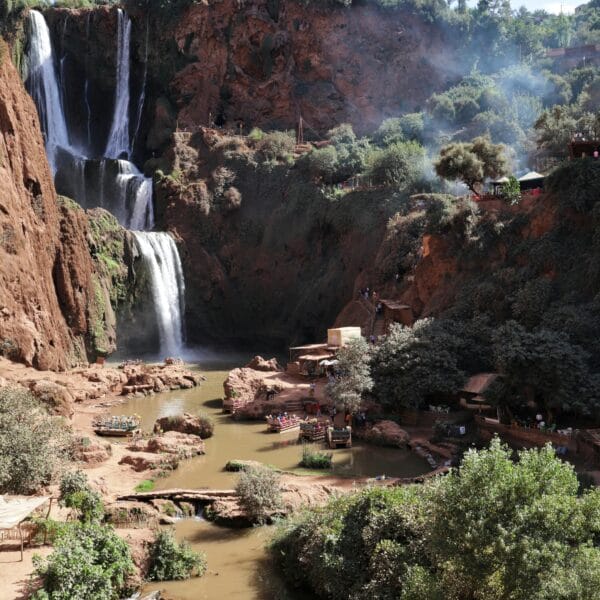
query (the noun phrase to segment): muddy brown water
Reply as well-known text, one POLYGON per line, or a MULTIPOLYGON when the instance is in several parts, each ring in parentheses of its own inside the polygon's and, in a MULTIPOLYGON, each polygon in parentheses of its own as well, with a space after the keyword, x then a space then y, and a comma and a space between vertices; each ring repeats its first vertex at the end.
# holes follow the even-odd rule
MULTIPOLYGON (((155 489, 182 488, 233 488, 238 475, 224 471, 225 462, 232 459, 254 460, 290 471, 297 470, 302 450, 296 442, 298 430, 282 434, 268 434, 264 423, 234 421, 230 416, 222 413, 220 400, 223 395, 223 383, 230 369, 240 364, 239 360, 224 359, 204 363, 201 370, 208 380, 198 388, 133 399, 113 408, 113 414, 137 414, 141 417, 143 430, 150 430, 158 417, 186 412, 195 413, 200 411, 209 414, 215 421, 215 435, 206 441, 206 455, 182 462, 177 470, 167 477, 156 479, 155 489)), ((202 520, 192 519, 179 521, 175 528, 178 539, 187 539, 193 547, 206 553, 208 562, 208 571, 204 577, 180 582, 170 582, 149 586, 148 590, 164 589, 173 600, 196 600, 230 598, 242 600, 270 600, 294 597, 286 590, 271 569, 265 546, 272 531, 268 527, 239 530, 227 529, 202 520)), ((372 477, 380 475, 407 477, 423 474, 429 470, 428 463, 413 453, 408 451, 355 444, 353 448, 334 451, 333 474, 348 477, 372 477)), ((310 598, 305 593, 300 598, 310 598)))

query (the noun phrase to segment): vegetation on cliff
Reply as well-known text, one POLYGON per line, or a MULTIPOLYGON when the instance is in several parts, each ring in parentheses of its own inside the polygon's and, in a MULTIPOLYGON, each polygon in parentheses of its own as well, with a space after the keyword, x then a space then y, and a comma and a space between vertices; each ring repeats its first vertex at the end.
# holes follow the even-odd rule
POLYGON ((578 496, 578 481, 572 467, 555 458, 552 448, 521 451, 516 462, 512 460, 511 452, 496 439, 486 451, 468 451, 459 470, 421 486, 375 488, 333 500, 327 507, 308 511, 283 523, 271 546, 273 558, 289 582, 328 599, 419 600, 485 598, 592 600, 600 597, 600 552, 594 544, 600 530, 600 492, 593 490, 578 496))

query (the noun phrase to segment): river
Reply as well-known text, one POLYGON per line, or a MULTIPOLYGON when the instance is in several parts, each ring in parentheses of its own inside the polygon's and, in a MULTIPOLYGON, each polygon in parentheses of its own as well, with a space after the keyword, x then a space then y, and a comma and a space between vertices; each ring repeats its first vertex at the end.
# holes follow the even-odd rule
MULTIPOLYGON (((284 434, 268 434, 264 423, 234 421, 231 416, 221 413, 221 399, 223 395, 223 383, 230 369, 246 362, 241 356, 226 356, 203 361, 201 370, 207 380, 198 388, 133 399, 113 409, 113 414, 137 414, 141 416, 143 430, 150 430, 158 417, 184 412, 209 414, 215 421, 215 435, 206 441, 206 455, 182 462, 177 470, 167 477, 156 479, 155 489, 164 489, 176 487, 193 488, 233 488, 238 475, 224 471, 224 465, 231 459, 255 460, 286 470, 296 470, 301 457, 301 448, 296 444, 297 430, 284 434)), ((178 539, 186 539, 197 549, 207 553, 208 571, 202 578, 178 582, 168 582, 148 586, 147 591, 159 589, 166 591, 171 600, 213 600, 229 598, 243 600, 271 600, 295 597, 285 590, 270 567, 265 547, 272 529, 265 527, 237 530, 220 527, 200 519, 178 521, 175 528, 178 539)), ((381 475, 409 477, 418 475, 430 470, 426 461, 409 451, 354 444, 353 448, 334 451, 333 474, 350 478, 381 475)), ((300 598, 311 598, 304 593, 300 598)))

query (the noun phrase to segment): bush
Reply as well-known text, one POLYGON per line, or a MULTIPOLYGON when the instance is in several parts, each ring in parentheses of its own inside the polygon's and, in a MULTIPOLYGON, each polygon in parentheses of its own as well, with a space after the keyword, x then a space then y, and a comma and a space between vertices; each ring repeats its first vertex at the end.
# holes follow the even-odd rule
POLYGON ((407 189, 423 176, 425 164, 425 152, 422 146, 415 142, 400 142, 374 153, 371 162, 370 175, 374 184, 403 189, 407 189))
POLYGON ((578 497, 578 484, 573 468, 556 457, 551 447, 521 451, 515 461, 511 451, 495 439, 487 450, 467 452, 460 469, 424 484, 384 488, 373 488, 334 499, 325 507, 313 508, 281 523, 271 546, 272 556, 288 583, 315 592, 318 597, 330 600, 435 600, 467 598, 529 600, 599 600, 600 551, 594 543, 599 527, 600 490, 591 490, 578 497))
POLYGON ((269 517, 271 512, 276 510, 281 507, 280 479, 279 475, 265 467, 252 467, 241 472, 236 488, 236 493, 238 494, 241 507, 246 511, 249 517, 259 523, 264 523, 269 517))
POLYGON ((60 483, 60 489, 59 502, 64 505, 67 498, 76 493, 88 489, 88 479, 86 474, 80 470, 76 470, 74 471, 69 471, 62 476, 60 483))
POLYGON ((84 523, 99 522, 104 518, 104 507, 100 494, 89 487, 86 475, 81 471, 73 471, 64 475, 60 483, 60 496, 59 501, 61 505, 76 510, 78 520, 84 523))
POLYGON ((214 432, 214 421, 212 417, 208 414, 204 412, 200 412, 198 415, 200 422, 201 429, 200 436, 203 439, 209 438, 213 436, 214 432))
POLYGON ((139 493, 152 491, 154 488, 155 484, 153 480, 143 480, 143 481, 136 485, 135 487, 135 491, 139 493))
POLYGON ((265 160, 274 161, 286 161, 295 149, 295 141, 293 133, 280 131, 276 131, 265 134, 257 143, 257 148, 265 160))
POLYGON ((67 426, 62 418, 50 416, 46 408, 29 392, 22 388, 0 388, 0 493, 31 494, 36 492, 42 487, 51 483, 63 468, 71 444, 71 440, 67 426))
POLYGON ((325 452, 312 450, 307 444, 305 444, 302 453, 302 459, 300 463, 300 466, 310 469, 330 469, 332 465, 332 458, 333 454, 325 452))
POLYGON ((150 548, 150 566, 148 578, 153 581, 183 580, 193 576, 202 576, 206 570, 206 559, 203 554, 193 551, 186 542, 178 543, 171 532, 161 530, 150 548))
POLYGON ((259 128, 255 127, 254 127, 249 134, 248 137, 251 141, 258 142, 264 138, 265 134, 266 133, 259 128))
POLYGON ((34 556, 35 574, 43 579, 43 588, 32 596, 32 600, 70 600, 87 598, 97 600, 114 600, 126 592, 125 586, 127 576, 134 572, 134 565, 127 545, 108 525, 74 523, 61 527, 56 535, 54 552, 45 560, 34 556))

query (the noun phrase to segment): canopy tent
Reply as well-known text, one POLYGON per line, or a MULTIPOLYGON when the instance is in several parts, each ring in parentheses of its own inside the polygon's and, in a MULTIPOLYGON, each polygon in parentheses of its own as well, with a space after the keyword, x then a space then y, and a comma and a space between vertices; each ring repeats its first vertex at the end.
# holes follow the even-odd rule
POLYGON ((534 190, 537 188, 542 188, 545 179, 544 175, 534 171, 530 171, 518 179, 519 184, 521 192, 524 192, 530 190, 534 190))
POLYGON ((21 542, 21 560, 23 560, 23 537, 20 525, 26 519, 36 510, 51 500, 51 498, 46 496, 34 497, 16 497, 7 500, 2 496, 0 496, 0 530, 10 530, 16 527, 18 528, 21 542))
POLYGON ((534 171, 530 171, 518 179, 519 182, 525 182, 535 180, 544 179, 545 176, 539 173, 534 171))

